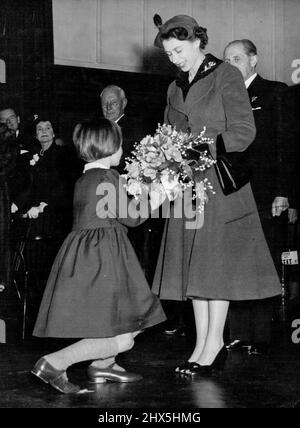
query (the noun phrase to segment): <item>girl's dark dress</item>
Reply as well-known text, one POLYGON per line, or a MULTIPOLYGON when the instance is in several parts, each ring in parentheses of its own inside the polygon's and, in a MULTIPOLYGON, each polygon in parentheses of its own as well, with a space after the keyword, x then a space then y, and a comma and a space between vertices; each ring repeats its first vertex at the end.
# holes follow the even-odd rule
POLYGON ((138 261, 135 253, 127 237, 127 226, 135 226, 141 223, 142 219, 118 218, 118 207, 114 218, 99 218, 98 208, 101 197, 97 195, 100 183, 111 183, 116 190, 117 198, 120 192, 125 192, 124 188, 119 185, 119 175, 116 171, 94 168, 89 170, 76 182, 74 200, 74 215, 73 229, 64 242, 54 262, 40 308, 33 335, 43 337, 63 337, 76 338, 109 337, 130 332, 141 330, 159 323, 166 319, 158 299, 150 290, 138 261))

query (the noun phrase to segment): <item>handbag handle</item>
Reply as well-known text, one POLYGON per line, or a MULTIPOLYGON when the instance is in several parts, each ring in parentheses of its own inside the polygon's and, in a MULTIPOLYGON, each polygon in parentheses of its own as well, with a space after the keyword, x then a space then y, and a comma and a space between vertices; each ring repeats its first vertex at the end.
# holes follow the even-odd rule
POLYGON ((226 150, 224 142, 222 135, 223 134, 218 134, 216 140, 216 157, 220 154, 226 153, 226 150))

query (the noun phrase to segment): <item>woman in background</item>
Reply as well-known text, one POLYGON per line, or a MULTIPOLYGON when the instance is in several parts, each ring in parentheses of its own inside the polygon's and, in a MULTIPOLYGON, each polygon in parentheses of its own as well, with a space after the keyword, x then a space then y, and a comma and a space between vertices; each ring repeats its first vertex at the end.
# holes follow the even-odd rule
POLYGON ((31 146, 30 159, 30 169, 32 177, 32 183, 29 200, 29 208, 26 213, 27 217, 31 219, 30 224, 30 232, 28 237, 29 241, 26 247, 28 268, 30 272, 35 272, 38 280, 45 281, 48 275, 55 256, 63 240, 71 228, 72 214, 72 200, 73 196, 70 185, 69 172, 72 166, 72 161, 67 155, 66 149, 55 144, 55 134, 52 123, 48 116, 43 117, 39 117, 33 122, 34 140, 31 146))

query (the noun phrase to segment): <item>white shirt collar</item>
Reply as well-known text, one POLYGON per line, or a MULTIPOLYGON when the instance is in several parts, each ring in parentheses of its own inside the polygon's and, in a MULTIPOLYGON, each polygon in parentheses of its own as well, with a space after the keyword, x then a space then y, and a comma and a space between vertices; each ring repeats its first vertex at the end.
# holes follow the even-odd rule
POLYGON ((101 159, 99 160, 95 160, 97 161, 90 162, 84 165, 84 169, 83 172, 84 174, 87 170, 95 168, 107 169, 111 169, 107 166, 102 164, 101 159))
POLYGON ((248 89, 248 88, 254 79, 256 78, 257 74, 256 72, 255 74, 254 74, 245 81, 245 85, 247 89, 248 89))
POLYGON ((17 137, 18 139, 19 133, 20 132, 18 128, 16 131, 16 139, 17 137))
POLYGON ((114 122, 117 123, 121 120, 120 119, 124 116, 124 113, 114 122))

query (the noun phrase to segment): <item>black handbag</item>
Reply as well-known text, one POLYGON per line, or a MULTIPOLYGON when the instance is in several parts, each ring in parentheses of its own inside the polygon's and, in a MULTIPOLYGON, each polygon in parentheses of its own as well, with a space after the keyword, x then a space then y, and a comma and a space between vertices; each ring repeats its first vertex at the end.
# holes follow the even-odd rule
POLYGON ((222 190, 224 195, 228 195, 237 191, 249 182, 251 177, 251 171, 249 163, 249 155, 247 150, 243 152, 226 152, 226 151, 223 139, 221 135, 218 135, 216 142, 216 163, 214 164, 216 173, 222 190))

